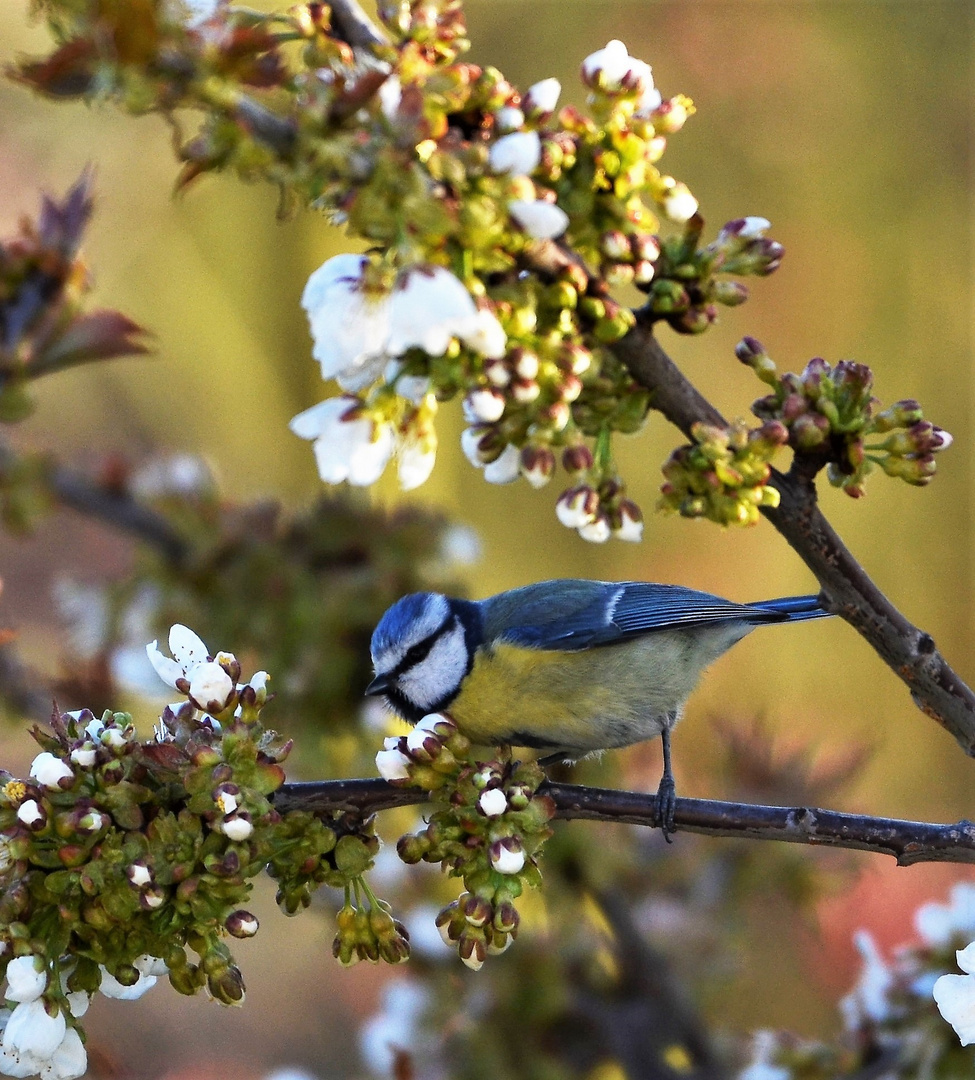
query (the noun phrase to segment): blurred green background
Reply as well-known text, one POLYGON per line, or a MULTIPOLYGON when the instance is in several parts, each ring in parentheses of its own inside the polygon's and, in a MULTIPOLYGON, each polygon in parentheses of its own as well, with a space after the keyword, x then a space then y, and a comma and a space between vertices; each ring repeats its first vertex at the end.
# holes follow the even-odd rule
MULTIPOLYGON (((728 417, 745 416, 763 389, 731 352, 742 334, 758 336, 782 370, 798 370, 814 355, 869 364, 883 402, 911 396, 956 439, 931 487, 920 491, 876 475, 859 503, 824 485, 822 508, 886 594, 932 636, 963 677, 974 680, 972 526, 972 83, 975 10, 968 0, 606 2, 584 0, 479 0, 466 5, 475 62, 497 65, 520 87, 553 74, 563 82, 563 102, 584 100, 577 75, 580 59, 615 36, 652 65, 662 94, 689 93, 700 110, 669 146, 663 165, 698 195, 710 237, 725 220, 749 213, 768 217, 787 254, 777 275, 750 284, 753 298, 701 338, 660 338, 685 371, 728 417)), ((298 299, 306 276, 345 241, 310 212, 279 224, 275 193, 217 176, 172 199, 175 166, 163 121, 36 100, 16 86, 0 82, 0 235, 9 235, 19 215, 36 211, 38 185, 60 196, 88 162, 96 167, 97 210, 86 251, 96 279, 95 303, 120 309, 156 334, 156 356, 81 369, 37 385, 41 406, 17 434, 21 446, 51 447, 82 465, 113 449, 129 454, 156 444, 203 453, 236 496, 274 495, 295 506, 313 497, 319 485, 309 447, 289 434, 286 420, 324 395, 298 299)), ((674 744, 679 792, 707 797, 713 718, 764 716, 788 744, 809 739, 829 750, 867 739, 877 750, 843 807, 884 815, 944 820, 972 817, 975 766, 937 726, 914 709, 903 686, 843 622, 755 634, 715 666, 692 701, 674 744)), ((459 453, 460 411, 457 403, 441 413, 441 450, 432 480, 408 497, 444 508, 482 535, 484 557, 469 573, 470 592, 478 596, 557 574, 680 582, 743 600, 816 590, 809 572, 769 526, 739 532, 652 515, 662 462, 681 437, 658 418, 625 445, 622 462, 632 496, 649 512, 644 544, 590 546, 558 524, 552 511, 558 488, 488 487, 459 453)), ((160 1076, 203 1053, 220 1062, 252 1028, 263 1031, 259 1062, 315 1059, 328 1032, 332 1066, 350 1051, 348 1015, 361 1016, 385 972, 333 969, 328 923, 275 921, 265 894, 266 933, 239 952, 251 994, 242 1013, 158 991, 136 1004, 101 1010, 90 1026, 133 1075, 160 1076), (325 978, 332 997, 316 993, 325 978)), ((874 856, 852 900, 838 898, 822 914, 823 939, 783 924, 791 953, 769 932, 726 1019, 745 1026, 791 1025, 804 1032, 831 1030, 835 979, 798 985, 811 958, 842 956, 849 927, 865 920, 888 942, 908 936, 907 912, 951 877, 942 867, 893 870, 874 856)), ((66 515, 29 543, 0 538, 0 622, 16 628, 25 654, 41 658, 58 638, 48 591, 54 578, 67 572, 92 581, 125 565, 121 545, 66 515)), ((0 60, 46 49, 46 31, 28 24, 25 4, 1 0, 0 60)), ((32 755, 24 734, 4 737, 4 765, 17 771, 32 755)), ((403 497, 390 477, 373 497, 390 506, 403 497)), ((649 763, 647 788, 656 786, 656 752, 639 751, 649 763)))

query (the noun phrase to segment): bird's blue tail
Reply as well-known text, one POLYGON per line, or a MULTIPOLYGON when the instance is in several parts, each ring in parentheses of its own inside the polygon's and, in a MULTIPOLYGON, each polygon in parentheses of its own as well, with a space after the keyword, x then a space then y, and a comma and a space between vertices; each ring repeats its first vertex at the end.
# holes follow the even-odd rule
POLYGON ((816 594, 796 597, 786 597, 753 603, 749 605, 759 611, 771 611, 780 613, 783 617, 783 621, 801 621, 831 616, 833 614, 823 609, 816 594))

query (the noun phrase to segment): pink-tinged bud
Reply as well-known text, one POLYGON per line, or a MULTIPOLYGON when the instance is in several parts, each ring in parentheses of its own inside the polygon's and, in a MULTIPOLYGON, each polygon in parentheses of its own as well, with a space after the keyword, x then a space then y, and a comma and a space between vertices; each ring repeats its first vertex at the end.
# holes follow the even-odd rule
POLYGON ((592 356, 590 351, 579 345, 572 343, 568 343, 562 346, 559 356, 559 367, 576 375, 582 375, 591 368, 592 356))
POLYGON ((508 810, 508 801, 503 791, 499 788, 493 788, 483 791, 478 800, 478 808, 486 817, 497 817, 502 815, 508 810))
POLYGON ((501 840, 496 841, 491 845, 489 854, 491 865, 496 872, 506 875, 518 874, 523 869, 525 862, 525 853, 516 837, 508 837, 501 840))
POLYGON ((601 511, 595 518, 581 526, 577 530, 581 538, 592 543, 605 543, 610 537, 612 530, 608 516, 601 511))
POLYGON ((663 101, 653 113, 651 117, 655 131, 668 135, 677 133, 681 130, 689 116, 689 112, 684 100, 679 96, 675 98, 663 101))
POLYGON ((599 246, 601 253, 608 259, 614 262, 629 261, 631 254, 630 242, 626 234, 619 230, 611 230, 604 233, 600 239, 599 246))
POLYGON ((482 967, 486 958, 486 946, 484 940, 469 933, 462 933, 458 946, 458 951, 460 958, 465 965, 475 971, 482 967))
POLYGON ((738 344, 735 348, 735 355, 741 362, 753 367, 755 363, 768 357, 762 343, 755 338, 750 336, 745 336, 738 344))
POLYGON ((152 875, 148 867, 143 860, 139 860, 126 868, 126 875, 131 884, 140 889, 149 886, 152 882, 152 875))
POLYGON ((738 282, 727 280, 718 280, 714 285, 712 294, 715 301, 729 307, 738 306, 746 302, 750 293, 746 286, 738 282))
POLYGON ((630 500, 624 500, 619 503, 618 510, 618 522, 613 529, 613 535, 618 539, 630 542, 638 542, 642 540, 643 530, 643 517, 640 508, 630 500))
POLYGON ((243 939, 253 937, 258 932, 259 926, 258 919, 248 911, 240 909, 229 914, 225 924, 228 933, 237 938, 243 939))
POLYGON ((463 912, 465 920, 469 925, 476 927, 482 927, 489 923, 493 916, 493 908, 490 902, 482 897, 473 894, 469 894, 463 904, 463 912))
POLYGON ((621 288, 633 283, 635 279, 635 270, 632 264, 611 262, 601 265, 601 274, 606 283, 612 288, 621 288))
POLYGON ((464 919, 458 901, 454 901, 439 912, 436 918, 435 923, 445 944, 452 946, 456 943, 463 928, 464 919))
POLYGON ((636 233, 629 237, 630 250, 634 261, 644 261, 655 263, 660 255, 660 247, 658 238, 654 234, 644 233, 636 233))
POLYGON ((518 378, 513 381, 511 385, 511 394, 515 401, 521 404, 526 404, 530 403, 538 398, 540 394, 540 387, 537 381, 518 378))
POLYGON ((487 389, 471 390, 464 399, 464 410, 465 416, 469 423, 493 423, 499 420, 504 413, 505 405, 504 395, 495 390, 487 389))
POLYGON ((537 489, 543 487, 549 482, 556 467, 556 460, 553 452, 546 447, 537 447, 528 445, 522 448, 520 458, 520 469, 522 474, 532 487, 537 489))
POLYGON ((537 114, 545 115, 553 112, 557 105, 561 90, 561 85, 556 78, 547 78, 534 84, 529 88, 522 101, 522 107, 526 115, 533 116, 537 114))
POLYGON ((536 352, 521 346, 517 346, 508 354, 508 360, 516 374, 523 379, 532 380, 537 377, 539 370, 539 360, 536 352))
POLYGON ((817 393, 822 380, 831 374, 831 367, 823 358, 814 357, 806 365, 801 375, 801 380, 806 387, 807 393, 817 393))
POLYGON ((484 368, 484 373, 489 382, 495 387, 502 389, 510 383, 511 378, 511 374, 507 366, 503 360, 497 359, 485 361, 484 368))
POLYGON ((558 388, 558 392, 562 402, 569 403, 576 401, 581 394, 583 387, 582 381, 574 375, 567 375, 562 380, 558 388))
POLYGON ((563 452, 562 461, 564 469, 571 474, 587 472, 593 467, 594 461, 592 453, 587 445, 581 443, 566 448, 563 452))
POLYGON ((433 732, 426 727, 417 724, 409 733, 406 738, 407 754, 416 762, 427 763, 433 760, 443 752, 443 744, 433 732))
POLYGON ((652 262, 645 260, 641 260, 633 265, 633 283, 638 286, 648 286, 653 280, 655 273, 655 267, 652 262))
POLYGON ((32 799, 26 799, 17 810, 17 819, 31 831, 40 831, 47 824, 47 815, 41 804, 32 799))
POLYGON ((508 934, 516 934, 520 920, 517 910, 510 901, 504 901, 496 906, 492 924, 495 930, 508 934))
POLYGON ((560 522, 566 527, 577 529, 585 525, 594 519, 598 511, 599 501, 597 493, 590 487, 585 484, 566 490, 560 497, 556 505, 556 514, 560 522))

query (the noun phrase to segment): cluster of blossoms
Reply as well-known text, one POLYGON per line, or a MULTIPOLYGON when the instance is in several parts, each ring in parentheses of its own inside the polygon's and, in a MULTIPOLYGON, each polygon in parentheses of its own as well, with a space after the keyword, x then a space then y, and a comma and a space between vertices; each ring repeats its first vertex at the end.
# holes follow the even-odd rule
POLYGON ((864 962, 855 986, 840 1002, 845 1034, 842 1046, 831 1046, 770 1031, 757 1033, 750 1063, 739 1075, 739 1080, 790 1080, 794 1077, 822 1080, 840 1075, 855 1075, 872 1063, 886 1062, 885 1074, 909 1077, 953 1078, 972 1074, 972 1053, 962 1048, 975 1043, 975 902, 975 882, 964 882, 953 885, 947 904, 929 903, 916 910, 914 922, 918 941, 895 950, 890 958, 884 958, 870 934, 860 930, 854 940, 864 962), (965 974, 943 973, 956 962, 965 974))
POLYGON ((790 372, 781 376, 760 342, 748 336, 738 344, 735 354, 774 390, 772 394, 753 403, 753 413, 768 424, 784 427, 788 444, 794 452, 826 466, 829 481, 854 498, 863 495, 865 478, 876 464, 889 475, 915 485, 927 485, 937 469, 935 454, 951 445, 952 435, 923 418, 921 406, 915 400, 902 400, 879 412, 880 402, 871 394, 873 375, 867 366, 842 360, 833 368, 821 358, 811 359, 799 376, 790 372))
POLYGON ((382 776, 392 784, 409 784, 427 789, 436 808, 423 831, 401 837, 396 850, 405 863, 438 862, 453 876, 462 877, 466 891, 438 914, 437 924, 444 942, 456 949, 466 966, 479 970, 487 956, 505 951, 517 934, 519 918, 514 902, 526 887, 539 885, 540 875, 535 859, 550 831, 548 823, 555 812, 551 800, 536 793, 545 775, 537 764, 516 763, 508 755, 488 763, 469 760, 470 744, 447 714, 437 713, 423 718, 407 736, 387 738, 385 748, 377 754, 377 766, 382 776))
POLYGON ((281 765, 291 746, 260 725, 259 715, 267 700, 267 673, 242 682, 239 661, 230 653, 211 654, 198 635, 178 624, 171 629, 169 657, 152 642, 146 651, 157 672, 183 699, 165 709, 152 739, 140 742, 129 714, 107 712, 99 719, 87 710, 52 717, 52 733, 33 732, 42 748, 24 781, 0 774, 0 975, 7 975, 9 1012, 0 1012, 0 1074, 67 1078, 84 1072, 85 1054, 79 1020, 96 990, 110 997, 137 998, 164 975, 178 992, 191 995, 202 989, 224 1004, 241 1004, 245 986, 225 939, 251 937, 259 930, 256 918, 244 908, 253 877, 267 869, 278 880, 280 906, 289 914, 307 906, 319 883, 358 888, 379 842, 369 829, 341 816, 327 825, 305 812, 278 813, 269 798, 285 779, 281 765))

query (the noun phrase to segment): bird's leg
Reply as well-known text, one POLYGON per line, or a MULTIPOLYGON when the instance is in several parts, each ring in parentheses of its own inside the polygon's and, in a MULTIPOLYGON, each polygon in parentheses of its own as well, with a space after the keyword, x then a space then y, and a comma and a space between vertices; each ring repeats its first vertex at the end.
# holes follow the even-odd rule
MULTIPOLYGON (((675 830, 674 821, 676 798, 676 790, 671 765, 670 726, 665 726, 661 732, 663 756, 663 774, 656 797, 656 808, 657 820, 666 841, 672 843, 671 836, 675 830)), ((668 714, 668 720, 672 719, 668 714)))

